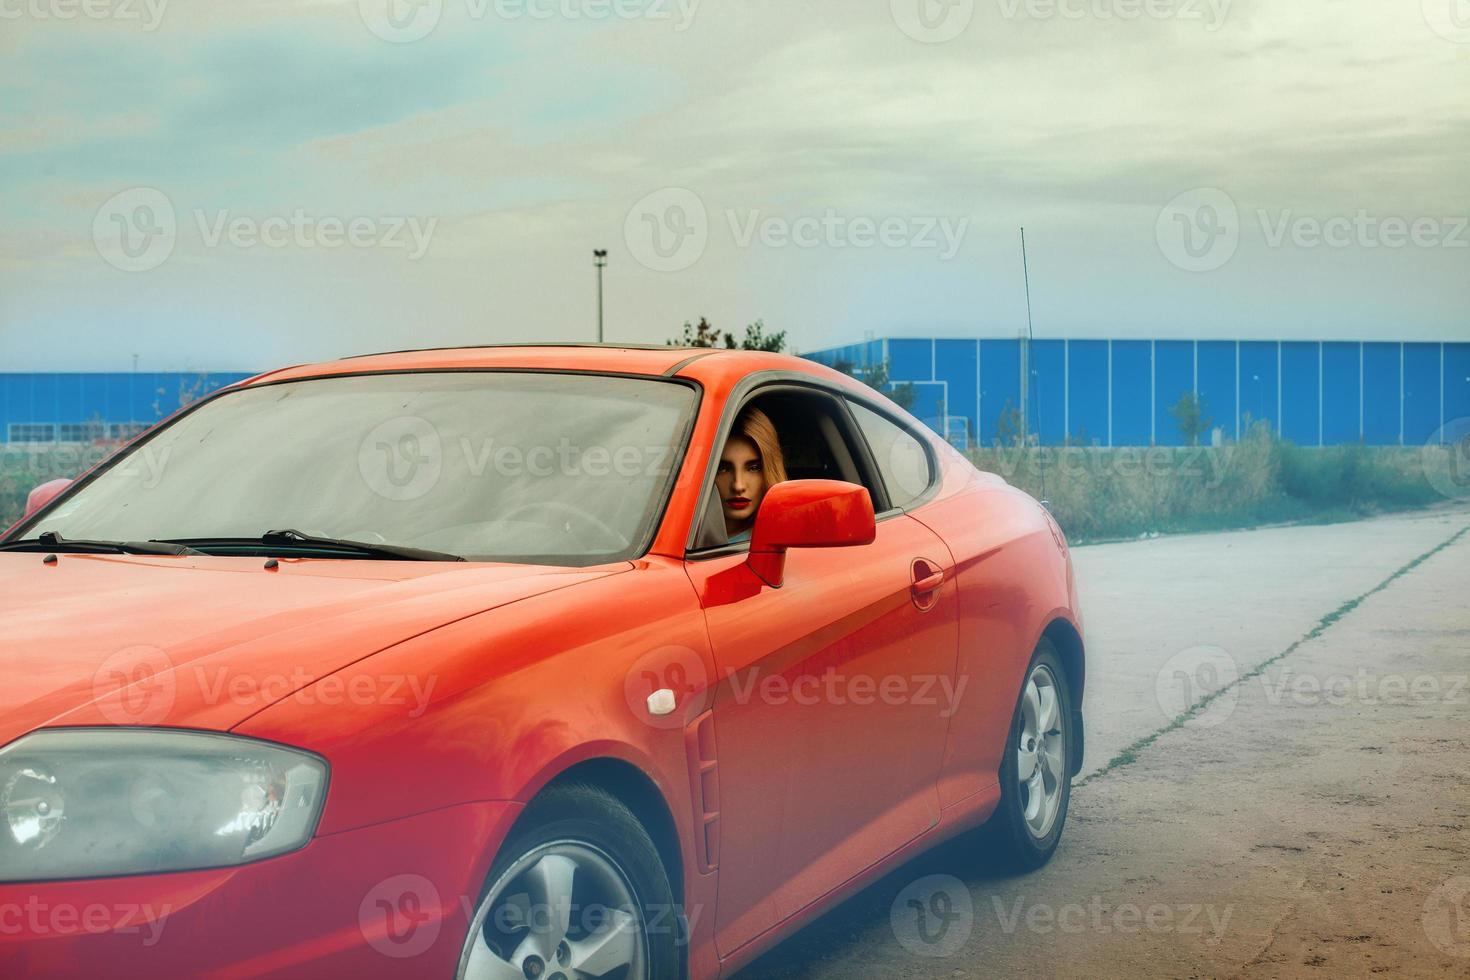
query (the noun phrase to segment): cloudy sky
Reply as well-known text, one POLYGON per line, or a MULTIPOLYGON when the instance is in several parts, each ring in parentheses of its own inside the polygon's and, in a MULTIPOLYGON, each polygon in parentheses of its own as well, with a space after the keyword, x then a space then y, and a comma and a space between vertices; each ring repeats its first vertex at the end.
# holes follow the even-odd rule
POLYGON ((606 320, 609 339, 660 343, 701 314, 732 331, 759 317, 807 350, 873 336, 1013 336, 1026 325, 1018 227, 1027 226, 1037 336, 1470 339, 1470 0, 0 0, 0 370, 128 369, 250 369, 375 349, 594 337, 597 322, 593 248, 607 248, 606 320))

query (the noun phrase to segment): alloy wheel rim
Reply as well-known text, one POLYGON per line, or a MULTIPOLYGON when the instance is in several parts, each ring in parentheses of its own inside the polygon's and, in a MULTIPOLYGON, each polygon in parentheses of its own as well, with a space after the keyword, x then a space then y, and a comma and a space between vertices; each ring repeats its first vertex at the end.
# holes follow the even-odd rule
POLYGON ((478 908, 460 964, 459 980, 647 980, 649 956, 646 932, 636 895, 627 877, 607 854, 581 841, 559 841, 537 847, 520 858, 498 879, 478 908))
POLYGON ((1045 664, 1038 664, 1029 675, 1024 690, 1018 722, 1017 771, 1023 816, 1029 831, 1036 840, 1044 839, 1051 831, 1059 814, 1065 785, 1065 726, 1056 677, 1045 664))

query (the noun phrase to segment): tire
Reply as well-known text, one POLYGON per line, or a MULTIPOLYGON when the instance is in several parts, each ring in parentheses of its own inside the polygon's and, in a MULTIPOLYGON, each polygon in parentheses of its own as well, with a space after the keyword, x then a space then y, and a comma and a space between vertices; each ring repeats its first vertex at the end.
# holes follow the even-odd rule
POLYGON ((497 856, 480 897, 457 975, 462 980, 507 975, 504 964, 544 979, 585 976, 574 969, 592 967, 589 974, 625 980, 678 980, 682 975, 686 930, 655 843, 630 809, 613 795, 595 786, 569 784, 549 789, 529 807, 497 856), (572 901, 558 901, 564 881, 572 901), (559 923, 555 910, 565 905, 569 910, 559 923), (630 960, 622 951, 635 947, 639 952, 630 960))
POLYGON ((1049 862, 1061 839, 1069 807, 1073 753, 1077 742, 1069 728, 1074 722, 1072 697, 1066 672, 1053 643, 1043 638, 1026 670, 1009 729, 1000 770, 1001 799, 997 809, 984 830, 1001 863, 1015 872, 1035 871, 1049 862), (1034 752, 1044 782, 1051 766, 1055 766, 1056 807, 1049 821, 1045 818, 1050 792, 1043 795, 1043 805, 1028 818, 1028 808, 1033 802, 1032 782, 1021 778, 1021 743, 1028 719, 1027 694, 1033 680, 1044 674, 1054 690, 1056 720, 1042 744, 1055 750, 1034 752))

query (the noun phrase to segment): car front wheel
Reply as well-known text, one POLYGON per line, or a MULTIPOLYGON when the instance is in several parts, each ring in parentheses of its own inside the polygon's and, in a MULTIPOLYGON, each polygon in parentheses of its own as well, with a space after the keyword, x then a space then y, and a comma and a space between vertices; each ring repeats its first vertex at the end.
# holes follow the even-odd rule
POLYGON ((475 915, 458 972, 459 980, 672 980, 680 975, 682 926, 667 877, 652 840, 632 812, 615 797, 593 786, 569 785, 554 788, 532 804, 494 864, 475 915))

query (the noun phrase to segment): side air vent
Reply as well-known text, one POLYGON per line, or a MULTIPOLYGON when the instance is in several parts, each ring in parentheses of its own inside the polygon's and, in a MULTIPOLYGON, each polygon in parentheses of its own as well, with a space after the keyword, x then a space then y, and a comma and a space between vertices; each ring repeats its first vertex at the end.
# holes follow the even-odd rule
POLYGON ((702 875, 715 871, 719 863, 719 786, 715 745, 714 719, 712 710, 700 716, 686 728, 685 737, 689 765, 697 857, 702 875))

